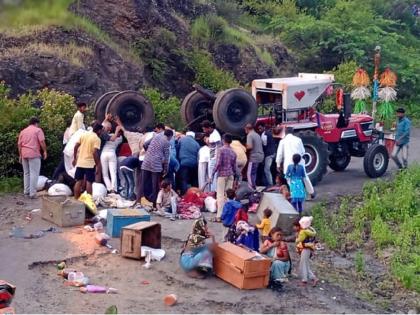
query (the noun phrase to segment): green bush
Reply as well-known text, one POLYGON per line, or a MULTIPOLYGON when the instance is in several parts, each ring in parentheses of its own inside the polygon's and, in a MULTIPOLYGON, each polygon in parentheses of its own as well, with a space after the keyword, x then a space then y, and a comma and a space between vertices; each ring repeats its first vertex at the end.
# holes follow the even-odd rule
POLYGON ((42 173, 47 176, 50 176, 61 158, 62 149, 62 138, 68 122, 72 117, 76 110, 73 97, 67 94, 53 90, 44 89, 35 93, 28 92, 16 99, 12 99, 8 97, 9 91, 5 83, 0 83, 0 111, 2 114, 0 117, 0 142, 2 145, 2 149, 0 153, 0 178, 22 175, 22 169, 18 160, 17 139, 21 130, 27 127, 30 117, 37 116, 40 118, 41 126, 45 134, 48 154, 48 159, 42 162, 42 173), (34 107, 35 104, 42 104, 41 109, 34 107))
POLYGON ((393 240, 393 237, 392 232, 390 228, 386 222, 384 222, 382 218, 378 215, 372 223, 371 230, 372 238, 375 242, 377 247, 382 248, 387 245, 392 244, 393 240))
POLYGON ((235 79, 233 73, 220 69, 214 64, 210 54, 206 52, 197 50, 190 53, 190 64, 193 69, 195 73, 195 83, 199 84, 205 88, 212 90, 216 92, 234 87, 240 86, 239 82, 235 79))
POLYGON ((155 121, 160 122, 173 127, 177 130, 183 129, 183 124, 180 115, 180 110, 181 102, 178 98, 173 96, 167 98, 163 96, 159 90, 151 88, 147 88, 140 91, 145 95, 145 97, 149 100, 153 106, 155 114, 155 121))
POLYGON ((0 194, 5 193, 13 193, 18 192, 22 189, 23 185, 22 177, 0 177, 0 194))

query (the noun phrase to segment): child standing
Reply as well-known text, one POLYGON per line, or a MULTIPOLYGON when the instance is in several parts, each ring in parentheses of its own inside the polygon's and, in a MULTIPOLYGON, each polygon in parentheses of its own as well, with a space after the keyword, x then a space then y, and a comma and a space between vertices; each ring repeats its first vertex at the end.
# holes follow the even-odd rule
POLYGON ((221 216, 221 220, 223 224, 223 225, 226 229, 224 234, 224 238, 226 241, 228 230, 231 226, 235 224, 235 217, 239 209, 242 208, 242 204, 239 201, 235 200, 236 196, 235 190, 229 188, 226 192, 227 199, 228 199, 224 205, 221 216))
POLYGON ((170 181, 164 180, 161 184, 161 188, 158 194, 157 198, 156 205, 158 212, 158 214, 162 216, 166 216, 170 217, 170 220, 174 221, 177 211, 177 201, 179 200, 179 196, 177 194, 172 188, 170 181))
POLYGON ((317 285, 318 279, 313 273, 310 267, 310 258, 315 248, 315 240, 316 232, 311 226, 313 218, 312 216, 303 216, 299 221, 299 228, 298 235, 296 239, 296 246, 297 250, 300 255, 299 272, 303 286, 307 284, 308 280, 312 280, 313 287, 317 285))
POLYGON ((270 277, 272 281, 288 282, 287 275, 291 267, 290 257, 287 244, 284 242, 282 232, 280 228, 274 227, 269 234, 269 239, 265 240, 260 250, 261 254, 265 254, 273 259, 270 272, 270 277))
POLYGON ((301 160, 301 154, 293 154, 293 164, 289 165, 286 172, 286 177, 289 181, 291 196, 291 203, 296 210, 301 214, 303 210, 303 203, 305 199, 305 191, 304 180, 306 176, 305 170, 303 166, 299 164, 301 160))
POLYGON ((261 230, 262 240, 264 241, 269 237, 269 233, 271 229, 271 223, 270 218, 272 214, 272 210, 267 208, 263 211, 264 217, 261 222, 262 223, 256 224, 256 227, 261 230))

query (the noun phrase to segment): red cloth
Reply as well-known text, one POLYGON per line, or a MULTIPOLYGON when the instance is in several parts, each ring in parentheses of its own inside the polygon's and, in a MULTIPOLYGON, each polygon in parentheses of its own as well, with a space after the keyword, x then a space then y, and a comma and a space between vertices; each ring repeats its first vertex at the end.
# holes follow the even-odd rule
POLYGON ((237 212, 235 216, 235 224, 239 221, 243 221, 248 222, 249 216, 248 218, 248 213, 242 208, 240 208, 237 212))
POLYGON ((123 156, 127 157, 132 155, 132 152, 128 143, 122 143, 119 150, 118 156, 123 156))

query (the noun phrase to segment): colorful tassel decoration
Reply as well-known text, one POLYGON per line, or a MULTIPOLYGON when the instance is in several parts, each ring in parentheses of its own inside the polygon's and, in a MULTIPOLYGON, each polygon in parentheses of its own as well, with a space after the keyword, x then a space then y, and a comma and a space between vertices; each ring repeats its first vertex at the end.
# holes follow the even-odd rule
POLYGON ((366 108, 366 104, 365 100, 369 98, 371 94, 368 88, 370 81, 369 76, 366 71, 362 68, 358 68, 352 79, 352 85, 355 87, 351 94, 351 98, 355 101, 354 113, 356 114, 361 113, 365 113, 367 109, 366 108))
POLYGON ((378 113, 380 117, 383 121, 387 121, 392 119, 394 114, 394 106, 391 102, 385 101, 381 103, 378 109, 378 113))
POLYGON ((383 87, 394 87, 396 86, 397 76, 388 66, 380 76, 380 86, 383 87))
POLYGON ((364 86, 368 86, 370 83, 369 75, 367 73, 363 68, 358 68, 356 72, 353 77, 352 81, 352 85, 356 87, 364 86))

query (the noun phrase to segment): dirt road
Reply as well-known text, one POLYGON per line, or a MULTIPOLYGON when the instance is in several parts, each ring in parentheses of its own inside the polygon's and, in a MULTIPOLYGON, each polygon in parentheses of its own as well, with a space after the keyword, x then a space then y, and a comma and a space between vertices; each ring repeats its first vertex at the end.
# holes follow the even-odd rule
MULTIPOLYGON (((266 289, 249 291, 241 291, 216 278, 204 280, 193 280, 186 277, 178 265, 179 254, 182 242, 190 231, 192 221, 172 221, 154 217, 153 220, 162 222, 163 247, 167 252, 167 257, 161 262, 155 262, 149 270, 143 269, 142 262, 126 259, 110 253, 108 249, 96 245, 94 241, 94 233, 89 233, 78 228, 61 229, 62 233, 50 233, 39 239, 23 239, 9 238, 9 230, 16 225, 22 225, 28 233, 52 226, 35 214, 31 222, 24 219, 29 210, 41 207, 41 202, 24 199, 22 195, 0 196, 0 250, 1 264, 0 279, 8 280, 18 286, 13 305, 18 313, 103 313, 108 306, 116 304, 120 313, 303 313, 359 313, 407 311, 409 309, 395 309, 391 300, 390 305, 379 306, 370 301, 366 303, 353 288, 347 288, 330 276, 352 267, 352 262, 334 254, 321 252, 314 261, 315 270, 322 281, 317 288, 302 288, 297 285, 298 281, 294 278, 286 285, 283 292, 279 294, 266 289), (120 290, 117 295, 83 294, 70 287, 64 286, 62 278, 57 276, 54 261, 68 260, 69 267, 78 269, 88 275, 93 284, 115 287, 120 290), (180 302, 172 308, 164 306, 162 299, 167 293, 176 293, 180 302), (325 266, 325 261, 334 261, 334 270, 328 270, 325 266), (151 284, 141 284, 145 280, 151 284)), ((354 159, 346 172, 338 173, 330 172, 317 187, 318 196, 317 200, 329 199, 339 195, 358 193, 367 178, 363 171, 361 159, 354 159)), ((410 150, 410 160, 420 159, 420 130, 416 129, 413 133, 413 138, 410 150)), ((221 225, 211 223, 210 228, 217 234, 221 234, 221 225)), ((113 239, 111 243, 119 249, 119 239, 113 239)), ((391 172, 396 169, 390 160, 391 172)), ((315 202, 307 202, 308 208, 315 202)))

